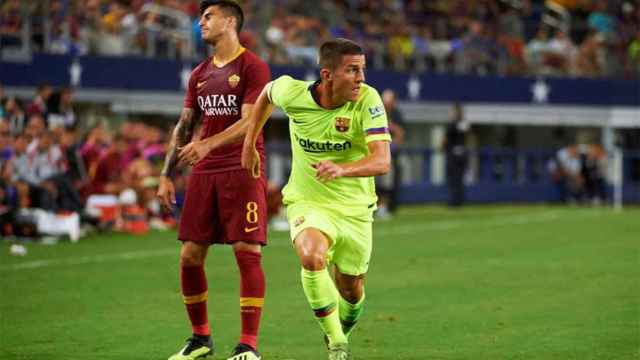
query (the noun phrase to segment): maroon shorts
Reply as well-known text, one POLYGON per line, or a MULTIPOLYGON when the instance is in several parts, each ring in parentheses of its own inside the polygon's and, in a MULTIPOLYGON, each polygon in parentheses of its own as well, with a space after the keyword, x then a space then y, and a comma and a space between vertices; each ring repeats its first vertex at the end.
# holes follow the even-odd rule
POLYGON ((221 243, 231 244, 240 241, 266 245, 267 223, 266 182, 264 176, 258 179, 251 177, 245 169, 211 174, 191 174, 189 178, 183 207, 180 219, 178 239, 182 241, 191 241, 208 244, 221 243))

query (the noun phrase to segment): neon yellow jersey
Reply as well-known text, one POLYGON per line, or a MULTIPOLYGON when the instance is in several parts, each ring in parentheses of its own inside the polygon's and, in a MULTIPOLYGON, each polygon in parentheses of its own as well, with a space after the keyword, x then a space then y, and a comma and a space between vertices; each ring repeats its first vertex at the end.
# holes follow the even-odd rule
POLYGON ((329 160, 338 164, 359 160, 369 154, 367 143, 374 141, 391 141, 386 113, 379 93, 372 87, 362 83, 358 100, 354 102, 348 102, 338 108, 331 110, 320 107, 313 98, 311 90, 314 83, 294 79, 289 76, 281 76, 272 83, 269 94, 271 102, 282 109, 288 115, 292 153, 292 168, 289 180, 283 191, 285 204, 304 202, 327 207, 347 216, 370 216, 377 200, 373 177, 343 177, 324 183, 317 180, 315 176, 316 172, 312 165, 324 160, 329 160))

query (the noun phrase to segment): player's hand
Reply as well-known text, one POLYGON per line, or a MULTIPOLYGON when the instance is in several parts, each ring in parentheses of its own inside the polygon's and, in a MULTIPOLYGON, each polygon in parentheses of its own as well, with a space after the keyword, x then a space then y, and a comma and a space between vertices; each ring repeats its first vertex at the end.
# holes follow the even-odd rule
POLYGON ((166 210, 171 211, 176 203, 175 192, 175 188, 173 182, 169 177, 165 176, 161 176, 160 178, 157 195, 160 200, 162 205, 166 210))
POLYGON ((319 181, 323 182, 327 182, 343 176, 345 171, 341 166, 331 161, 327 160, 323 160, 316 164, 311 165, 316 169, 316 177, 319 181))
POLYGON ((250 175, 256 178, 260 178, 260 156, 255 146, 250 145, 246 143, 243 146, 241 157, 241 167, 249 171, 250 175))
POLYGON ((193 141, 181 148, 179 148, 180 151, 178 155, 178 159, 181 164, 188 164, 192 166, 196 164, 206 156, 209 152, 210 148, 205 140, 199 140, 197 141, 193 141))

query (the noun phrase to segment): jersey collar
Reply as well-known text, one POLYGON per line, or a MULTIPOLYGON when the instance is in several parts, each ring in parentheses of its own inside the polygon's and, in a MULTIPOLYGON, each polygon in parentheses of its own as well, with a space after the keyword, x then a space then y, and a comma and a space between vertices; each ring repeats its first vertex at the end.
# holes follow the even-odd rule
POLYGON ((320 84, 320 80, 317 80, 309 85, 308 87, 308 91, 309 91, 312 98, 318 107, 322 108, 322 107, 319 101, 319 95, 317 91, 317 88, 320 84))
POLYGON ((245 48, 241 46, 240 47, 233 57, 232 57, 228 60, 224 62, 217 61, 215 58, 215 54, 212 58, 212 63, 215 67, 220 68, 221 68, 232 62, 245 52, 246 48, 245 48))

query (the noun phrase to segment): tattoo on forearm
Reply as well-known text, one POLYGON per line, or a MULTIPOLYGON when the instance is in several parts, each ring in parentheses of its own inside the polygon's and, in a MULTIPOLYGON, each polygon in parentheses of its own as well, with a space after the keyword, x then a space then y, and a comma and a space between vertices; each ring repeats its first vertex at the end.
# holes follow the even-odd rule
POLYGON ((187 144, 193 136, 197 121, 194 117, 194 110, 185 108, 182 112, 177 124, 172 134, 170 144, 165 159, 161 175, 165 176, 172 176, 177 164, 177 149, 187 144))

